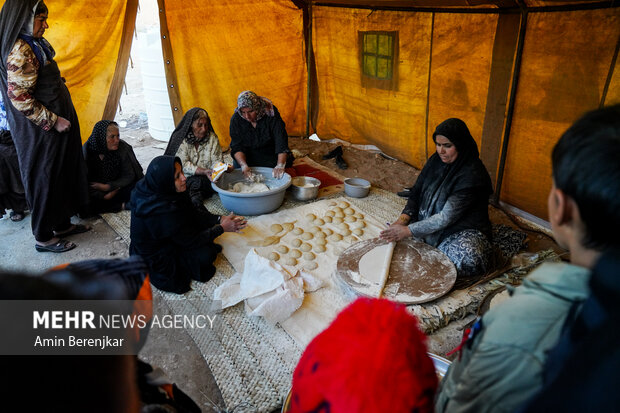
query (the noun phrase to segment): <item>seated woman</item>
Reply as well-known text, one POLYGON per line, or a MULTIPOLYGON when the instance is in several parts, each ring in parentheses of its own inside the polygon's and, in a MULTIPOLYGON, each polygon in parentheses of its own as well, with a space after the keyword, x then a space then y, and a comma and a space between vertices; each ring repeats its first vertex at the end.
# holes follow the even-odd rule
POLYGON ((196 107, 188 110, 173 132, 168 145, 164 154, 180 158, 183 168, 183 172, 187 179, 186 184, 192 203, 200 209, 204 209, 203 200, 209 198, 214 192, 211 186, 210 176, 214 167, 217 162, 223 162, 223 158, 219 140, 212 127, 210 118, 204 109, 196 107))
POLYGON ((399 218, 379 235, 386 241, 395 241, 412 236, 438 248, 456 265, 458 277, 469 277, 482 275, 489 270, 492 250, 491 243, 491 225, 488 215, 488 199, 493 190, 488 172, 479 158, 478 148, 465 123, 461 119, 451 118, 438 125, 432 137, 436 145, 436 153, 432 155, 424 167, 411 191, 407 204, 399 218))
POLYGON ((109 212, 117 212, 123 209, 130 209, 128 203, 132 191, 137 181, 143 177, 142 167, 137 160, 132 147, 120 139, 119 128, 116 122, 108 120, 103 120, 96 123, 90 137, 83 146, 83 153, 87 164, 90 201, 87 215, 109 212))
POLYGON ((25 216, 25 211, 28 207, 25 196, 25 192, 20 173, 17 155, 10 131, 6 130, 2 130, 0 124, 0 216, 4 215, 5 209, 11 209, 9 216, 11 220, 15 222, 23 220, 25 216))
POLYGON ((159 289, 180 294, 189 291, 191 279, 203 282, 207 281, 215 274, 214 260, 222 248, 212 241, 224 232, 236 232, 246 226, 246 220, 233 214, 227 216, 215 216, 206 211, 200 211, 194 208, 186 192, 186 181, 179 157, 165 156, 157 156, 150 164, 144 178, 138 182, 131 196, 132 207, 130 233, 131 242, 129 255, 140 255, 149 264, 151 283, 159 289))
POLYGON ((269 99, 257 95, 250 91, 244 91, 238 96, 236 109, 230 120, 231 151, 235 168, 241 168, 245 176, 249 176, 251 172, 250 167, 255 166, 274 168, 273 174, 277 179, 283 176, 285 168, 292 166, 293 158, 288 146, 288 136, 285 128, 285 124, 276 108, 269 99))

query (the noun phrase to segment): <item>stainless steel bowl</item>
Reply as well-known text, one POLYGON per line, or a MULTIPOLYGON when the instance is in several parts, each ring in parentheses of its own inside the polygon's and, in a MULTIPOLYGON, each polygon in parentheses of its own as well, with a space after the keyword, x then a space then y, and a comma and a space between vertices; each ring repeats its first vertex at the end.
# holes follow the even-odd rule
POLYGON ((301 201, 305 201, 315 199, 318 194, 320 184, 321 186, 321 181, 315 178, 304 176, 297 176, 292 179, 291 184, 291 191, 294 198, 301 201))

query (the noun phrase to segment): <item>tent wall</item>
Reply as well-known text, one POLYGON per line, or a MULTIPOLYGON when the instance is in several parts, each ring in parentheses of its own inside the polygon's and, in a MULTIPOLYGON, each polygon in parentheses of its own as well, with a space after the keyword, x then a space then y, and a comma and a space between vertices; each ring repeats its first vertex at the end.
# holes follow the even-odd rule
MULTIPOLYGON (((164 5, 167 27, 161 29, 168 33, 172 54, 164 48, 165 61, 174 66, 176 73, 176 93, 179 97, 180 110, 173 111, 177 123, 185 111, 196 106, 204 107, 211 117, 213 126, 224 148, 230 143, 229 130, 230 118, 236 105, 237 96, 241 91, 251 90, 272 100, 280 112, 290 135, 301 135, 305 131, 306 79, 305 54, 303 32, 303 10, 298 8, 289 0, 264 0, 257 2, 234 0, 219 2, 207 2, 196 0, 160 0, 160 5, 164 5)), ((169 79, 169 84, 174 84, 174 79, 169 79)))
MULTIPOLYGON (((127 65, 137 6, 137 0, 108 0, 102 8, 100 3, 70 0, 55 0, 46 2, 49 10, 48 29, 45 35, 57 52, 56 60, 69 89, 79 118, 83 142, 88 138, 95 122, 103 118, 106 105, 114 110, 108 110, 106 117, 113 118, 124 79, 124 75, 127 65), (124 62, 119 57, 122 43, 125 51, 124 62), (108 97, 111 91, 117 96, 108 104, 108 97), (114 73, 122 70, 116 81, 113 85, 114 73), (129 27, 129 35, 124 37, 125 27, 129 27)), ((0 1, 1 6, 5 1, 0 1)))

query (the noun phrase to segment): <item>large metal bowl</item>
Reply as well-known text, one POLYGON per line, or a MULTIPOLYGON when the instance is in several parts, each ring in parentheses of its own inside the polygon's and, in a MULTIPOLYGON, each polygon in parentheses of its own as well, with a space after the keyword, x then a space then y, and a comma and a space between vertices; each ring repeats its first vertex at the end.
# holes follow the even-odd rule
POLYGON ((367 196, 369 192, 371 186, 370 182, 364 179, 355 177, 356 178, 348 178, 344 180, 345 192, 348 196, 358 198, 362 198, 367 196))
POLYGON ((302 176, 297 176, 292 179, 291 192, 294 198, 300 201, 305 201, 314 199, 317 197, 319 189, 321 182, 320 180, 312 177, 302 176))
POLYGON ((223 174, 217 182, 212 182, 212 188, 217 192, 224 207, 230 211, 240 215, 261 215, 272 211, 278 208, 283 202, 286 189, 291 185, 291 176, 285 172, 281 179, 276 179, 272 177, 273 168, 261 167, 251 167, 252 173, 263 175, 265 179, 264 182, 270 189, 268 191, 255 193, 239 193, 228 190, 231 186, 238 182, 246 180, 240 169, 236 169, 230 172, 223 174))

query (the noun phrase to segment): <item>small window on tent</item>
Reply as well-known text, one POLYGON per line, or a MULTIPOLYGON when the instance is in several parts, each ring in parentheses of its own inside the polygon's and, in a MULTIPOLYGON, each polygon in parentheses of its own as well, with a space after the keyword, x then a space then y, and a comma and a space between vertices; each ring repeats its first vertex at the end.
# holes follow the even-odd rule
POLYGON ((396 89, 397 83, 398 32, 396 31, 367 31, 363 32, 359 31, 359 40, 362 86, 384 89, 396 89))

